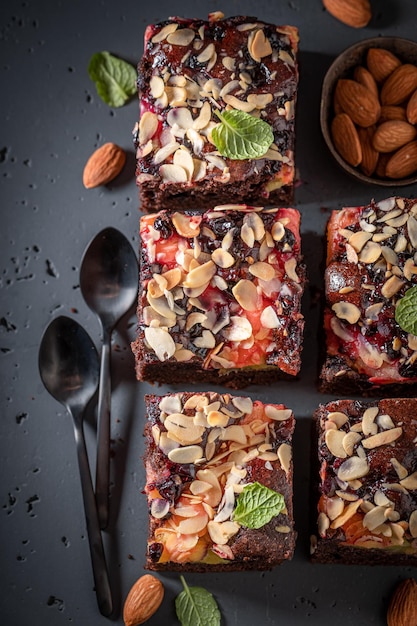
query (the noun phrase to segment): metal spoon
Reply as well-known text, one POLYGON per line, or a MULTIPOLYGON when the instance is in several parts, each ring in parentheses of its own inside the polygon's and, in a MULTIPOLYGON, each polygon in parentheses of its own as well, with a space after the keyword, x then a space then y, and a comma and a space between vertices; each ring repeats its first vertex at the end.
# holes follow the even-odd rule
POLYGON ((39 369, 41 378, 47 390, 57 401, 64 405, 72 417, 76 443, 91 558, 98 606, 101 613, 105 616, 109 616, 113 610, 111 593, 96 506, 83 429, 83 417, 86 406, 96 392, 99 376, 99 361, 97 352, 91 339, 84 329, 75 321, 67 317, 61 316, 52 321, 46 329, 42 338, 39 353, 39 369))
POLYGON ((131 308, 137 296, 138 286, 138 264, 134 251, 126 237, 116 229, 110 227, 101 231, 89 244, 83 255, 80 272, 80 285, 83 296, 90 309, 95 312, 101 323, 103 339, 100 374, 98 408, 98 439, 95 492, 101 529, 106 528, 108 520, 109 478, 110 420, 111 396, 111 364, 110 359, 112 331, 122 316, 131 308))

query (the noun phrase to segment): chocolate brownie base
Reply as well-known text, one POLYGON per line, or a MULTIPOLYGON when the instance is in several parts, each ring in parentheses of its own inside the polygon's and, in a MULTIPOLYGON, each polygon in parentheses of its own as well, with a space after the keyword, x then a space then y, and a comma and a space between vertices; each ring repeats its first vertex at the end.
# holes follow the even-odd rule
POLYGON ((383 565, 417 565, 417 399, 402 398, 369 401, 349 400, 334 401, 319 407, 314 416, 318 454, 315 460, 316 490, 318 501, 311 547, 312 561, 330 564, 383 565))
POLYGON ((137 158, 136 176, 143 212, 154 212, 163 209, 207 209, 217 204, 236 203, 290 205, 293 198, 294 175, 295 113, 298 82, 297 52, 298 48, 298 32, 296 27, 267 24, 253 17, 240 16, 223 19, 222 13, 211 13, 208 21, 175 17, 146 28, 144 54, 138 66, 138 89, 140 101, 140 120, 134 132, 137 158), (236 155, 214 144, 211 130, 221 122, 215 112, 236 111, 259 118, 269 124, 273 141, 260 156, 250 148, 236 155))
POLYGON ((137 339, 131 344, 135 358, 137 379, 150 382, 173 383, 196 382, 224 384, 232 388, 240 388, 250 384, 266 384, 280 379, 293 380, 299 375, 304 321, 300 309, 306 271, 301 261, 299 225, 301 215, 293 209, 275 209, 261 210, 235 204, 233 209, 220 207, 205 213, 191 211, 184 213, 166 211, 141 218, 140 282, 137 313, 138 320, 137 339))
POLYGON ((161 571, 192 571, 196 572, 221 571, 267 570, 293 557, 296 535, 294 528, 292 502, 292 437, 295 421, 291 411, 282 405, 264 405, 246 398, 209 392, 169 394, 165 396, 145 395, 147 411, 145 464, 146 470, 146 487, 149 509, 148 545, 146 563, 146 569, 161 571), (240 494, 248 483, 257 483, 281 494, 284 499, 284 509, 258 528, 249 528, 233 520, 233 513, 240 494), (199 430, 200 442, 192 445, 185 429, 180 434, 174 425, 179 422, 183 424, 207 424, 199 430), (205 456, 192 462, 181 462, 190 445, 202 447, 195 454, 205 456), (178 442, 177 434, 185 437, 184 446, 178 442), (173 441, 167 434, 177 442, 173 453, 173 441))
POLYGON ((417 201, 407 198, 393 197, 378 202, 372 201, 368 206, 350 207, 333 212, 328 224, 327 236, 328 244, 325 283, 324 327, 326 335, 326 352, 320 378, 320 390, 325 393, 377 396, 417 396, 417 337, 404 330, 396 320, 396 307, 409 289, 417 285, 417 201))

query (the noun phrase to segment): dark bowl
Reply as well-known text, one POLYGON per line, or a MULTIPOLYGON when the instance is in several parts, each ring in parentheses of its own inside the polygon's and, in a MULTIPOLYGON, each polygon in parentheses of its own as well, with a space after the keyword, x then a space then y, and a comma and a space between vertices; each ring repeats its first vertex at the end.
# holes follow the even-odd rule
POLYGON ((320 112, 320 121, 323 137, 331 153, 341 168, 356 179, 366 183, 389 187, 394 187, 410 185, 417 182, 417 172, 410 177, 399 179, 384 179, 374 176, 367 176, 358 169, 348 164, 335 149, 330 130, 330 126, 333 116, 333 96, 336 83, 338 79, 351 77, 354 67, 361 64, 366 66, 366 55, 369 48, 383 48, 393 53, 404 63, 411 63, 417 66, 417 42, 395 37, 378 37, 361 41, 342 52, 334 61, 329 68, 323 81, 320 112))

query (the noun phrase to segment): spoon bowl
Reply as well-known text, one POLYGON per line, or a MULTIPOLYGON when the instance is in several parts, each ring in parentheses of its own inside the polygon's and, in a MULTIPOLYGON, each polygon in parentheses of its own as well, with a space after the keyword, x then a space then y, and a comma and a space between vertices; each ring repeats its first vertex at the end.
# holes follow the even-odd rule
POLYGON ((98 233, 86 248, 82 259, 80 271, 80 285, 83 296, 90 309, 95 312, 101 324, 103 341, 102 345, 98 405, 98 435, 96 473, 96 498, 101 529, 106 529, 108 522, 110 435, 111 391, 111 334, 120 318, 132 307, 137 297, 138 285, 138 263, 132 247, 126 237, 116 229, 109 227, 98 233))
POLYGON ((85 408, 96 392, 99 379, 99 361, 97 352, 91 339, 87 333, 76 321, 64 316, 60 316, 52 321, 44 332, 39 349, 39 372, 45 387, 56 400, 65 406, 72 417, 83 496, 87 530, 98 606, 103 615, 108 616, 112 613, 113 607, 108 575, 88 459, 83 429, 83 420, 85 408))

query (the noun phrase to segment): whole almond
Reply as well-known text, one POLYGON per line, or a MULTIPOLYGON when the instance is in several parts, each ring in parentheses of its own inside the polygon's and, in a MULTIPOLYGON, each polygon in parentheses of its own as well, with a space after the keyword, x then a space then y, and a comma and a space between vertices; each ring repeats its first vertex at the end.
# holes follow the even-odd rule
POLYGON ((374 77, 372 75, 367 69, 360 65, 355 68, 353 77, 354 79, 372 92, 376 99, 379 99, 379 92, 377 84, 374 77))
POLYGON ((360 28, 364 27, 368 24, 372 17, 371 6, 369 0, 323 0, 323 5, 331 15, 346 25, 356 28, 360 28))
POLYGON ((406 111, 405 108, 397 105, 382 105, 381 108, 381 112, 380 117, 378 121, 380 123, 391 120, 396 120, 407 121, 406 111))
POLYGON ((374 147, 372 141, 375 128, 373 127, 363 128, 359 127, 357 131, 362 151, 362 159, 360 166, 361 171, 367 176, 371 176, 375 172, 379 156, 379 152, 374 147))
POLYGON ((417 88, 417 66, 410 64, 401 65, 387 78, 382 87, 380 97, 382 105, 393 105, 400 104, 408 99, 417 88))
POLYGON ((354 167, 358 166, 362 159, 362 150, 357 131, 350 117, 345 113, 341 113, 334 117, 331 124, 331 132, 334 144, 337 151, 345 161, 354 167))
POLYGON ((382 48, 370 48, 367 53, 366 62, 368 69, 377 82, 383 82, 397 67, 401 65, 401 62, 399 58, 391 52, 382 48))
POLYGON ((88 160, 85 166, 83 174, 83 184, 88 189, 104 185, 114 179, 122 170, 126 161, 126 155, 123 149, 111 142, 104 144, 93 153, 88 160))
POLYGON ((394 592, 390 602, 387 614, 387 622, 388 626, 412 626, 417 624, 417 584, 415 580, 411 578, 409 578, 402 581, 397 587, 394 592))
POLYGON ((417 88, 411 96, 407 104, 406 112, 406 116, 409 123, 412 124, 417 124, 417 88))
POLYGON ((354 80, 348 79, 338 79, 336 86, 336 97, 339 101, 341 106, 345 112, 349 115, 353 122, 363 127, 371 126, 376 123, 380 115, 380 104, 378 100, 366 87, 354 80))
POLYGON ((164 587, 160 580, 154 576, 147 574, 138 579, 129 592, 124 604, 123 617, 125 626, 137 626, 147 621, 157 610, 161 604, 164 596, 164 587))
POLYGON ((385 169, 385 176, 389 178, 398 179, 405 178, 416 172, 417 172, 417 141, 412 141, 395 152, 390 158, 386 164, 385 169))
POLYGON ((407 122, 399 120, 390 120, 379 125, 376 130, 373 137, 373 145, 376 150, 383 153, 395 151, 402 146, 414 140, 417 134, 417 129, 412 125, 407 122))

